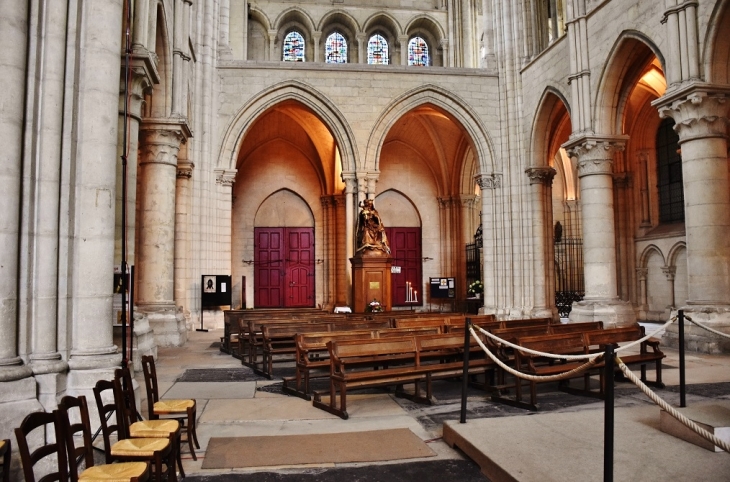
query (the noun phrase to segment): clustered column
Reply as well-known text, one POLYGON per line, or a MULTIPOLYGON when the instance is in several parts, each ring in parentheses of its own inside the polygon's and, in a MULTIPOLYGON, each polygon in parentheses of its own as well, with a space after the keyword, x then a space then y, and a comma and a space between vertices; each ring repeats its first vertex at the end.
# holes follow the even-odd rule
POLYGON ((580 190, 583 224, 583 237, 585 292, 584 300, 575 303, 570 315, 570 321, 603 321, 609 325, 623 325, 635 323, 635 314, 628 302, 620 301, 618 297, 617 284, 616 234, 615 225, 613 182, 613 157, 615 152, 624 148, 625 139, 606 137, 583 137, 564 146, 572 157, 578 157, 578 175, 580 179, 580 190))
POLYGON ((554 248, 552 232, 552 184, 556 171, 552 168, 547 166, 528 168, 525 172, 530 180, 533 212, 532 217, 534 254, 534 300, 532 316, 539 317, 554 317, 558 314, 554 305, 549 302, 554 299, 553 295, 555 291, 554 280, 554 270, 550 268, 554 255, 554 248))
MULTIPOLYGON (((730 184, 728 178, 728 152, 727 131, 730 88, 697 83, 691 83, 666 95, 653 103, 659 108, 660 117, 673 117, 681 148, 687 252, 688 286, 689 290, 686 311, 693 312, 692 318, 716 325, 720 331, 730 331, 730 276, 728 272, 730 261, 730 184)), ((717 337, 710 336, 704 331, 705 340, 699 350, 712 352, 719 350, 717 337)))

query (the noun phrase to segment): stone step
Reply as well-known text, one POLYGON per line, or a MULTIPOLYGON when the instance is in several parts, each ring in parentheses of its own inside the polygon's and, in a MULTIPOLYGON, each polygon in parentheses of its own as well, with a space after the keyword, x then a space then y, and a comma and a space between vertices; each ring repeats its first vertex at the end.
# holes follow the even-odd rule
MULTIPOLYGON (((680 413, 725 442, 730 443, 730 401, 720 400, 709 403, 676 409, 680 413)), ((723 450, 708 441, 680 422, 664 410, 660 410, 660 429, 666 433, 711 451, 719 452, 723 450)))

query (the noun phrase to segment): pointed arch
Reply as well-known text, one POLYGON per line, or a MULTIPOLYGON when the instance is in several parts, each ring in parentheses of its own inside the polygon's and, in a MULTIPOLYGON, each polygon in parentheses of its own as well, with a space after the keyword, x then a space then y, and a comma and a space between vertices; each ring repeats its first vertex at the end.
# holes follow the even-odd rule
POLYGON ((540 167, 549 165, 549 159, 552 155, 550 148, 551 144, 550 139, 555 133, 557 126, 566 114, 570 118, 570 106, 565 95, 557 88, 553 86, 549 86, 544 90, 537 107, 536 112, 533 118, 532 133, 530 140, 530 151, 532 154, 532 165, 540 167))
POLYGON ((227 169, 235 169, 238 152, 247 132, 255 123, 256 119, 272 106, 286 100, 298 101, 312 110, 330 131, 335 139, 340 151, 343 172, 354 171, 358 163, 358 154, 354 135, 344 116, 328 98, 310 85, 297 81, 287 81, 275 85, 264 91, 244 105, 232 119, 226 129, 218 158, 220 167, 227 169))
POLYGON ((249 4, 249 14, 251 19, 256 21, 260 23, 267 31, 273 28, 272 25, 273 25, 271 21, 264 11, 255 5, 249 4))
POLYGON ((639 268, 646 268, 649 259, 652 254, 657 254, 662 260, 665 267, 667 264, 667 260, 659 247, 654 244, 649 244, 651 245, 646 246, 642 252, 639 259, 639 268))
POLYGON ((315 23, 309 14, 301 8, 295 6, 284 11, 279 14, 274 23, 275 29, 281 29, 283 25, 291 22, 295 22, 300 24, 307 29, 306 35, 311 35, 315 28, 315 23))
POLYGON ((717 84, 730 84, 730 36, 727 35, 727 26, 730 25, 730 0, 718 1, 714 8, 709 22, 704 41, 704 48, 702 49, 703 57, 704 78, 710 83, 717 84))
POLYGON ((653 41, 643 33, 633 30, 626 30, 621 33, 614 44, 602 71, 595 97, 593 117, 595 120, 594 131, 606 135, 623 135, 622 126, 623 112, 629 95, 633 87, 644 73, 645 68, 654 58, 658 59, 661 65, 662 71, 666 71, 664 57, 661 51, 653 41))
POLYGON ((391 127, 406 113, 424 104, 431 104, 440 108, 457 120, 469 135, 475 151, 481 173, 491 173, 496 171, 493 143, 486 128, 477 113, 472 110, 465 101, 454 94, 436 85, 427 84, 401 94, 394 99, 383 111, 376 122, 367 143, 364 162, 361 168, 365 170, 374 171, 379 170, 379 159, 385 139, 391 127))
POLYGON ((671 247, 667 256, 666 261, 666 266, 676 266, 676 262, 679 255, 684 251, 686 252, 686 241, 679 241, 671 247))

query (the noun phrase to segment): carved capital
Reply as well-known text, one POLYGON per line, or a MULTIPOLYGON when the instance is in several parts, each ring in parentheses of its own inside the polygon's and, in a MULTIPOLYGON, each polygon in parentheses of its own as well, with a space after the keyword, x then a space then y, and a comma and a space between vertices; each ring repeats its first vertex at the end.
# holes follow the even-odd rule
POLYGON ((627 172, 623 172, 621 173, 617 173, 613 174, 613 178, 614 186, 617 188, 625 189, 625 188, 629 187, 631 179, 631 175, 627 172))
POLYGON ((475 182, 479 185, 482 190, 495 189, 501 187, 502 175, 501 173, 493 173, 489 175, 481 175, 475 176, 475 182))
POLYGON ((180 131, 163 129, 148 129, 144 128, 140 130, 140 143, 139 150, 140 152, 139 163, 141 167, 147 164, 165 164, 177 168, 178 161, 177 157, 180 149, 181 143, 184 137, 180 131))
POLYGON ((216 176, 216 184, 226 187, 232 187, 235 181, 235 178, 237 173, 237 169, 215 169, 214 172, 216 176))
POLYGON ((669 281, 674 280, 676 273, 676 266, 664 266, 663 268, 662 266, 662 271, 669 281))
POLYGON ((579 163, 583 161, 596 161, 613 160, 614 153, 623 151, 625 147, 627 136, 581 136, 566 142, 563 146, 570 157, 574 157, 578 159, 579 163))
POLYGON ((528 177, 531 185, 538 184, 542 184, 546 186, 551 186, 555 175, 557 171, 551 167, 532 167, 524 170, 528 177))
POLYGON ((648 274, 648 268, 636 268, 636 270, 637 278, 641 281, 646 281, 648 274))
POLYGON ((706 84, 693 83, 655 100, 652 104, 657 107, 661 118, 672 117, 676 123, 674 128, 678 135, 680 144, 689 140, 716 137, 727 138, 728 113, 730 94, 730 90, 726 87, 716 87, 706 84))
POLYGON ((194 163, 187 161, 179 161, 177 168, 177 178, 182 179, 190 179, 195 166, 194 163))

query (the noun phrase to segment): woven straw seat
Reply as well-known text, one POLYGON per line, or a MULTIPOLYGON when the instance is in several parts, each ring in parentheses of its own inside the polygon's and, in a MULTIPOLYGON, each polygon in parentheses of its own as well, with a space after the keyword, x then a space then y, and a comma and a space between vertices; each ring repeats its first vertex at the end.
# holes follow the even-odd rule
POLYGON ((131 424, 129 428, 131 438, 168 438, 171 433, 176 433, 179 429, 179 423, 175 420, 146 420, 137 422, 131 424))
POLYGON ((142 477, 145 476, 148 470, 148 464, 145 462, 127 462, 125 463, 119 463, 89 467, 82 472, 79 476, 79 481, 90 482, 100 481, 107 482, 129 482, 132 480, 142 480, 142 477))
POLYGON ((190 399, 186 400, 161 400, 153 404, 153 411, 156 415, 186 413, 188 408, 192 408, 196 405, 195 400, 190 399))

